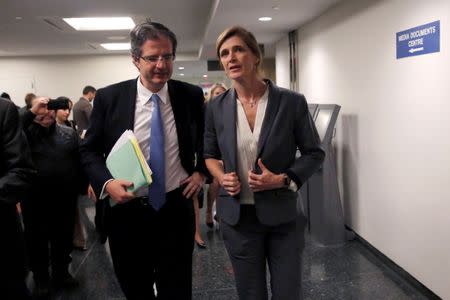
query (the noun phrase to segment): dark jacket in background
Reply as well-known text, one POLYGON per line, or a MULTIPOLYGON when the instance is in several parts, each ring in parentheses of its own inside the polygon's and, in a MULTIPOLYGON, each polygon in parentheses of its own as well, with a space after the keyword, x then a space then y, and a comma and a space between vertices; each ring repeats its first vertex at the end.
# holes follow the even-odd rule
POLYGON ((51 191, 57 188, 59 189, 64 188, 65 191, 75 193, 85 193, 87 189, 87 181, 81 168, 80 159, 78 148, 79 144, 79 138, 76 132, 72 128, 65 126, 57 126, 56 122, 47 129, 32 121, 35 116, 31 111, 27 111, 22 117, 23 127, 31 150, 32 158, 37 170, 37 177, 33 189, 38 190, 48 189, 51 191))
POLYGON ((11 299, 18 299, 24 294, 20 287, 24 285, 25 266, 24 263, 24 250, 23 235, 15 205, 25 197, 25 193, 28 189, 35 173, 30 157, 30 153, 26 139, 21 129, 17 109, 13 103, 4 99, 0 98, 0 236, 3 241, 0 250, 0 290, 5 297, 11 299))
POLYGON ((67 274, 71 253, 76 210, 76 202, 78 195, 87 191, 87 182, 81 168, 78 146, 79 142, 78 134, 72 128, 54 123, 50 127, 46 128, 33 121, 35 116, 31 111, 27 111, 22 118, 24 131, 27 137, 30 146, 32 159, 38 172, 31 188, 31 194, 23 201, 23 218, 25 226, 25 236, 29 251, 30 266, 36 282, 45 282, 49 280, 49 263, 51 263, 53 279, 67 274), (47 245, 50 244, 51 252, 47 245))
POLYGON ((82 97, 74 104, 73 109, 73 116, 74 120, 78 127, 77 131, 79 135, 81 135, 83 131, 88 129, 90 122, 89 124, 90 117, 92 110, 92 105, 88 100, 83 97, 82 97))

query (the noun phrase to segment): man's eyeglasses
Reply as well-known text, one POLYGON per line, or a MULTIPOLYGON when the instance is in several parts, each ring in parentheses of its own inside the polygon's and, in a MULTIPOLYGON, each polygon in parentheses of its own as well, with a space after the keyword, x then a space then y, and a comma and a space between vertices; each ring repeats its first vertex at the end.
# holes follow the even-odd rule
POLYGON ((166 55, 158 56, 141 56, 140 58, 144 60, 145 62, 157 64, 159 61, 162 61, 166 63, 171 62, 173 61, 175 56, 172 54, 164 54, 166 55))

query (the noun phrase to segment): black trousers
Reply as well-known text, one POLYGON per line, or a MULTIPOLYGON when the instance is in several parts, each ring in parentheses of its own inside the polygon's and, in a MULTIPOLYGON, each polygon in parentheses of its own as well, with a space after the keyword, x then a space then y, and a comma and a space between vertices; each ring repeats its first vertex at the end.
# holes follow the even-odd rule
POLYGON ((7 300, 14 300, 31 299, 27 288, 25 284, 25 277, 26 273, 25 266, 25 248, 22 228, 17 214, 15 205, 11 204, 0 204, 0 235, 2 238, 2 244, 0 248, 0 298, 7 300))
POLYGON ((194 212, 192 200, 183 197, 181 187, 166 194, 166 204, 157 212, 143 199, 136 199, 124 204, 112 206, 109 223, 109 243, 115 272, 122 289, 128 299, 165 299, 190 300, 192 296, 192 256, 194 240, 195 226, 194 212), (156 298, 153 287, 156 282, 157 296, 156 298))
POLYGON ((35 194, 33 198, 28 199, 22 203, 23 217, 25 228, 25 236, 29 259, 30 267, 33 272, 35 280, 44 282, 49 280, 49 275, 48 268, 51 263, 53 276, 66 273, 71 260, 70 254, 73 247, 72 243, 74 227, 77 194, 60 191, 52 191, 46 194, 35 194))

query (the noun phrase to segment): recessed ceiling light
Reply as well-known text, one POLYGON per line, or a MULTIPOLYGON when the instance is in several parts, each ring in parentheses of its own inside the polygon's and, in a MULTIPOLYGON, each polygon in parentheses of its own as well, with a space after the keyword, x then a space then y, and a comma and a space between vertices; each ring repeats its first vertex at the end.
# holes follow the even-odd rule
POLYGON ((181 73, 178 75, 183 76, 184 76, 184 73, 181 73))
POLYGON ((24 19, 20 16, 16 16, 15 19, 17 20, 21 20, 24 19))
POLYGON ((205 74, 204 73, 203 78, 207 78, 209 76, 205 74))
POLYGON ((270 17, 261 17, 257 20, 264 22, 270 21, 273 19, 270 17))
POLYGON ((181 66, 177 68, 180 70, 184 70, 186 68, 181 66))
POLYGON ((80 31, 113 30, 124 30, 133 28, 136 25, 130 17, 111 17, 113 18, 105 17, 101 17, 99 18, 63 18, 63 20, 75 29, 80 31))
POLYGON ((130 43, 104 43, 99 45, 103 46, 102 47, 108 50, 128 50, 131 48, 130 43))
POLYGON ((111 36, 107 38, 110 40, 124 40, 128 37, 124 36, 111 36))
POLYGON ((279 10, 279 6, 278 5, 274 5, 273 7, 272 5, 272 9, 277 10, 279 10))

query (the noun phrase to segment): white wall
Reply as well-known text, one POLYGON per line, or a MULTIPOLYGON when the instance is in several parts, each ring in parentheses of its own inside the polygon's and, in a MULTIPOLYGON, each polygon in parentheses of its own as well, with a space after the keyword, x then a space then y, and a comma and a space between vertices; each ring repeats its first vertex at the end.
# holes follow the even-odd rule
POLYGON ((276 82, 278 86, 286 88, 290 88, 289 65, 290 67, 289 60, 289 40, 288 36, 286 36, 276 43, 275 63, 276 67, 276 82))
POLYGON ((442 298, 450 300, 450 121, 450 58, 448 44, 450 37, 450 1, 425 1, 388 0, 384 1, 357 0, 346 0, 299 30, 299 88, 311 103, 336 103, 342 106, 341 113, 337 129, 339 174, 346 218, 346 222, 361 236, 442 298), (432 22, 437 20, 441 21, 441 52, 437 53, 396 60, 396 32, 432 22))
POLYGON ((75 101, 82 95, 82 90, 84 86, 89 85, 100 88, 113 83, 135 77, 139 74, 132 63, 129 55, 112 55, 110 56, 52 56, 0 58, 0 68, 3 72, 0 76, 0 90, 6 90, 11 96, 14 102, 20 106, 24 105, 24 97, 27 92, 33 92, 39 95, 43 95, 51 97, 66 96, 75 101))
MULTIPOLYGON (((98 89, 117 82, 137 77, 139 73, 132 63, 130 55, 126 54, 122 55, 102 55, 53 56, 19 57, 0 57, 0 93, 6 91, 17 105, 24 106, 24 98, 26 93, 32 92, 38 95, 48 96, 54 98, 60 96, 66 96, 76 102, 82 94, 82 89, 87 85, 91 85, 98 89)), ((196 84, 206 81, 213 83, 218 82, 224 82, 225 76, 223 72, 210 72, 215 74, 211 74, 207 80, 202 78, 202 74, 181 77, 176 74, 178 70, 174 70, 173 78, 196 84)))

